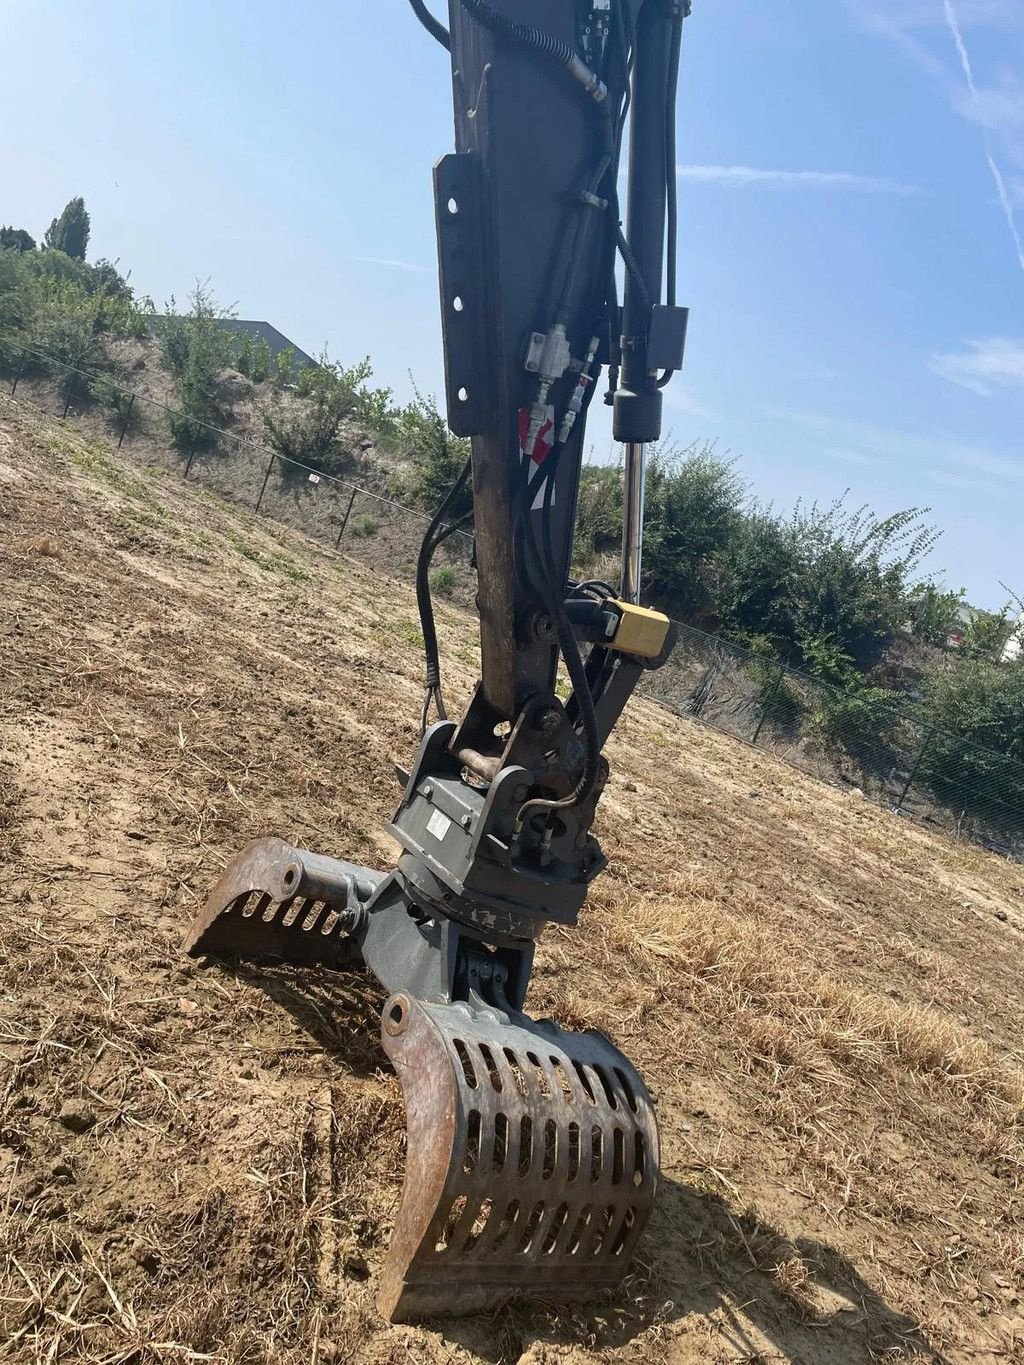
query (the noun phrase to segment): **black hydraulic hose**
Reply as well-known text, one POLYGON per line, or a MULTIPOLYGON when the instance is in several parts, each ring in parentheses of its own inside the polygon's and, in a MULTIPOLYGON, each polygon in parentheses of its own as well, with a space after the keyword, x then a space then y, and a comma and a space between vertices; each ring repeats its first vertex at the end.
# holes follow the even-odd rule
POLYGON ((493 10, 486 0, 462 0, 463 7, 485 27, 537 52, 553 57, 564 65, 569 66, 576 57, 574 50, 567 44, 553 35, 511 19, 493 10))
POLYGON ((507 38, 535 52, 555 59, 569 71, 597 101, 603 100, 608 92, 604 83, 588 68, 570 45, 552 34, 511 19, 495 10, 484 0, 461 0, 463 7, 470 15, 491 32, 507 38))
MULTIPOLYGON (((666 157, 667 257, 666 264, 666 299, 669 306, 675 306, 677 294, 678 193, 676 162, 676 109, 684 12, 680 9, 673 24, 666 98, 666 133, 665 137, 666 157)), ((674 372, 668 369, 659 377, 658 386, 665 387, 674 372)))
POLYGON ((444 48, 450 52, 451 48, 450 34, 440 21, 431 14, 423 0, 410 0, 410 4, 416 16, 424 27, 444 48))
POLYGON ((443 524, 450 509, 464 490, 472 469, 471 460, 467 460, 462 470, 432 519, 423 538, 418 557, 416 575, 416 595, 425 652, 427 702, 433 694, 440 701, 440 658, 429 580, 429 568, 433 554, 438 545, 455 528, 444 528, 443 524))

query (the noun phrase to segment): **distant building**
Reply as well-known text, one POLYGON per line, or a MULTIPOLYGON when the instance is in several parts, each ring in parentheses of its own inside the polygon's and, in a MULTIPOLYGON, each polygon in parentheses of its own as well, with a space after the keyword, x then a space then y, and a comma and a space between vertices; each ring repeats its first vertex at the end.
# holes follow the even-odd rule
POLYGON ((266 321, 243 320, 232 318, 217 319, 218 325, 237 334, 247 334, 255 340, 262 339, 269 348, 272 359, 276 359, 279 354, 290 349, 293 354, 293 368, 295 372, 308 367, 316 367, 318 363, 314 358, 299 348, 277 329, 266 321))

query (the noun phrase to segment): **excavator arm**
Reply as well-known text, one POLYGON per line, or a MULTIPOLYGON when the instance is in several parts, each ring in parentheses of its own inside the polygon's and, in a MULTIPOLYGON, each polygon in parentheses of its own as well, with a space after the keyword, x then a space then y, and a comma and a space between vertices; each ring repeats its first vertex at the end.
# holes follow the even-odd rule
POLYGON ((574 925, 592 880, 606 864, 590 826, 609 769, 601 749, 644 670, 662 664, 671 646, 668 619, 639 605, 644 446, 660 435, 662 387, 681 364, 687 313, 675 303, 674 109, 684 0, 450 0, 447 29, 419 0, 409 0, 422 23, 450 53, 457 150, 439 160, 434 173, 448 424, 472 442, 472 458, 426 531, 418 564, 417 593, 427 657, 422 740, 390 828, 403 850, 396 869, 382 874, 265 838, 229 865, 189 934, 185 950, 372 971, 388 991, 381 1037, 406 1092, 409 1136, 406 1184, 377 1301, 393 1320, 488 1308, 522 1293, 574 1300, 620 1283, 654 1202, 659 1140, 651 1101, 637 1072, 608 1039, 593 1031, 578 1035, 523 1012, 536 942, 549 922, 574 925), (482 675, 465 716, 447 719, 429 585, 430 558, 452 529, 471 478, 482 675), (569 578, 586 417, 604 372, 615 437, 625 445, 622 581, 619 587, 569 578), (629 133, 626 229, 618 196, 626 129, 629 133), (555 687, 560 662, 572 687, 564 702, 555 687), (663 301, 666 223, 670 260, 663 301))

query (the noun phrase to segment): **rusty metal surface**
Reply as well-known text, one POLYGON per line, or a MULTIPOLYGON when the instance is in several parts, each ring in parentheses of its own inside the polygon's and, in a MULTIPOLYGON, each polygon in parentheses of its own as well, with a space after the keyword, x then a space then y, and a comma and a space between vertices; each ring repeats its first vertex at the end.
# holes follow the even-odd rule
POLYGON ((410 1321, 436 1313, 465 1314, 493 1308, 523 1293, 560 1302, 584 1299, 621 1282, 651 1209, 658 1176, 658 1135, 651 1100, 636 1070, 603 1034, 571 1034, 551 1024, 463 1005, 429 1005, 401 993, 388 1000, 382 1019, 382 1042, 400 1077, 407 1105, 408 1157, 402 1201, 378 1299, 379 1310, 392 1321, 410 1321))
POLYGON ((228 865, 190 929, 183 948, 191 957, 214 954, 277 959, 300 965, 348 966, 359 962, 359 952, 348 938, 363 912, 362 903, 369 898, 384 875, 293 847, 281 839, 269 838, 255 842, 228 865))

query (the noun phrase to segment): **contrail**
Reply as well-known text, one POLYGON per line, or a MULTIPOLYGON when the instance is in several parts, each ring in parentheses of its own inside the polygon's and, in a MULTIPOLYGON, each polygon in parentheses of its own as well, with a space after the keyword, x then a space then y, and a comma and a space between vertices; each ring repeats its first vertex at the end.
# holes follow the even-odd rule
MULTIPOLYGON (((1024 241, 1018 228, 1011 202, 1002 173, 987 144, 986 131, 986 158, 1016 251, 1020 268, 1024 272, 1024 241)), ((952 0, 943 0, 946 20, 957 50, 964 76, 971 96, 976 106, 980 103, 972 66, 952 0)))

